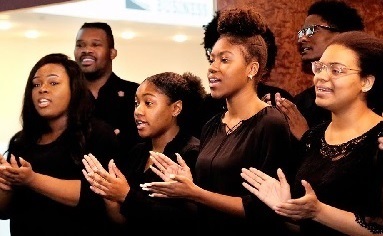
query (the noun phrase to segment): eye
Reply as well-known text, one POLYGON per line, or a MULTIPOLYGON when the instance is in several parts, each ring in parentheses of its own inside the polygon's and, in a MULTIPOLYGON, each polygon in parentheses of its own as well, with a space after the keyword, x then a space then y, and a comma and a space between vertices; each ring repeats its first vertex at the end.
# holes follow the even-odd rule
POLYGON ((225 63, 229 62, 229 59, 225 58, 221 58, 221 60, 224 64, 225 63))
POLYGON ((153 102, 149 101, 145 101, 145 105, 149 107, 153 105, 153 102))
POLYGON ((53 86, 60 84, 57 82, 51 82, 50 84, 53 86))
POLYGON ((331 72, 333 75, 337 75, 344 74, 345 72, 345 67, 344 67, 337 65, 332 65, 331 68, 331 72))
POLYGON ((32 86, 33 88, 38 87, 42 86, 41 85, 40 83, 33 83, 32 86))
POLYGON ((139 103, 136 99, 134 103, 135 108, 137 108, 139 105, 139 103))

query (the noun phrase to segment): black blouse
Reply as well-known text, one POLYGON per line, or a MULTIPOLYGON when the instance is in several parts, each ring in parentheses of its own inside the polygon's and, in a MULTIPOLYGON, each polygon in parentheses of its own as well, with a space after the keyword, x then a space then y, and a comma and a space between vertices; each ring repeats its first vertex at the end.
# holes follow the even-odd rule
POLYGON ((268 228, 274 226, 277 221, 273 220, 269 221, 270 217, 275 217, 276 214, 245 189, 242 185, 243 180, 240 175, 242 168, 254 167, 259 169, 272 176, 276 177, 277 168, 281 168, 288 173, 291 152, 289 127, 285 117, 277 108, 269 106, 263 109, 247 120, 243 120, 241 125, 230 134, 226 133, 225 126, 222 122, 222 113, 217 115, 210 120, 204 127, 201 138, 201 151, 198 157, 196 165, 196 175, 195 180, 198 185, 203 188, 210 191, 228 195, 242 197, 246 215, 246 219, 233 216, 207 207, 201 206, 200 218, 202 221, 203 228, 206 233, 224 234, 231 233, 250 232, 255 229, 260 232, 263 227, 269 235, 274 228, 268 228))
MULTIPOLYGON (((146 142, 138 144, 133 148, 128 156, 122 158, 116 165, 126 177, 131 188, 122 205, 120 211, 127 219, 125 227, 128 232, 145 232, 145 234, 160 234, 164 233, 164 227, 168 227, 182 230, 182 232, 194 233, 198 233, 198 226, 196 220, 196 212, 195 205, 185 199, 155 198, 148 196, 149 192, 143 191, 139 185, 148 182, 163 181, 150 169, 144 170, 149 157, 149 152, 152 148, 151 140, 146 142)), ((180 131, 172 141, 167 144, 163 153, 177 163, 175 153, 179 153, 193 172, 197 156, 199 152, 199 145, 200 143, 198 139, 184 132, 180 131)), ((175 230, 166 231, 166 235, 179 235, 180 231, 175 230)))
MULTIPOLYGON (((314 190, 319 200, 324 203, 340 209, 354 213, 358 222, 365 227, 374 232, 383 232, 383 227, 382 223, 383 217, 383 200, 382 196, 383 166, 383 152, 378 149, 378 137, 383 134, 383 122, 381 122, 362 135, 340 145, 330 145, 325 142, 324 135, 328 123, 320 125, 306 133, 302 140, 306 147, 306 157, 297 174, 293 190, 293 197, 302 197, 305 193, 304 189, 300 182, 303 179, 309 182, 314 190), (379 220, 380 224, 373 224, 379 220)), ((304 235, 344 235, 336 231, 331 229, 323 225, 310 220, 306 220, 302 222, 301 230, 304 235)))

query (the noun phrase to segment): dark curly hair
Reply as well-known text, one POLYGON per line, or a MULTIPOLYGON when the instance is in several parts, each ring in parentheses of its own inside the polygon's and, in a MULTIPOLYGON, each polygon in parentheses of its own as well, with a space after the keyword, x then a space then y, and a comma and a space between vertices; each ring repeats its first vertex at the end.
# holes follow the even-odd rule
POLYGON ((362 31, 348 31, 350 32, 345 32, 338 35, 333 38, 329 45, 341 45, 353 51, 357 54, 359 66, 361 71, 360 74, 361 77, 365 77, 371 75, 375 77, 374 83, 371 89, 367 93, 367 104, 370 109, 374 110, 377 114, 381 115, 383 110, 383 97, 381 94, 383 90, 383 40, 377 38, 362 31))
POLYGON ((311 5, 307 12, 307 15, 318 15, 331 26, 335 27, 339 32, 353 31, 364 30, 364 24, 362 19, 357 10, 351 7, 342 1, 334 0, 323 0, 315 2, 311 5))
POLYGON ((67 134, 73 136, 71 147, 72 157, 76 163, 81 164, 82 155, 79 155, 85 150, 86 146, 85 140, 90 132, 90 121, 93 108, 92 96, 87 88, 85 84, 85 78, 78 64, 67 56, 60 53, 52 53, 43 57, 34 65, 29 74, 25 89, 21 116, 22 130, 12 137, 8 154, 12 153, 14 145, 18 146, 17 150, 22 150, 31 145, 36 144, 38 140, 43 134, 51 131, 48 120, 44 118, 37 112, 32 99, 33 80, 37 71, 42 67, 48 64, 54 64, 61 65, 65 70, 69 78, 71 96, 68 111, 67 134))
POLYGON ((142 83, 146 82, 150 82, 154 85, 167 96, 172 103, 181 100, 183 105, 181 113, 177 117, 177 122, 181 129, 191 132, 190 127, 196 127, 195 122, 197 122, 193 115, 198 114, 198 113, 206 94, 205 90, 199 77, 189 72, 185 72, 185 73, 181 75, 177 73, 171 72, 165 72, 153 75, 145 79, 142 83))
POLYGON ((267 29, 266 23, 260 14, 252 8, 234 8, 232 9, 222 10, 219 16, 217 30, 221 37, 226 37, 231 44, 236 45, 241 45, 244 50, 242 50, 245 60, 248 64, 253 59, 257 60, 259 64, 259 69, 256 77, 259 79, 264 76, 265 72, 267 57, 267 48, 266 43, 263 37, 267 29))
MULTIPOLYGON (((205 54, 208 61, 210 58, 209 53, 216 42, 219 38, 220 35, 217 29, 218 27, 218 20, 220 13, 219 11, 216 11, 211 21, 207 25, 203 25, 204 33, 203 41, 202 45, 203 45, 205 50, 205 54)), ((268 26, 262 36, 266 43, 267 47, 267 52, 266 71, 266 75, 270 75, 269 74, 273 68, 274 68, 277 54, 277 47, 274 34, 268 26)))

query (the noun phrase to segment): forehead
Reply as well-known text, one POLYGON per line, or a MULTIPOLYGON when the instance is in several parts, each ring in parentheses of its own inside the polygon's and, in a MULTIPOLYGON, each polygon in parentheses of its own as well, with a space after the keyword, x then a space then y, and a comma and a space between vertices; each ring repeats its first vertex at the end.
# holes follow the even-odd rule
POLYGON ((327 47, 322 56, 320 61, 327 63, 339 63, 343 64, 347 66, 356 66, 359 64, 358 61, 359 59, 356 53, 352 50, 342 45, 338 45, 334 44, 336 45, 331 45, 327 47))
POLYGON ((140 96, 144 95, 149 94, 157 96, 157 95, 162 94, 163 96, 163 92, 156 86, 151 82, 145 81, 140 84, 140 85, 137 89, 136 95, 139 96, 140 96))
POLYGON ((304 22, 303 28, 313 25, 328 25, 326 21, 323 20, 321 16, 317 15, 311 15, 307 16, 304 22))
POLYGON ((50 64, 46 64, 41 67, 36 71, 36 75, 43 74, 52 74, 50 73, 59 74, 67 74, 65 69, 61 64, 57 64, 49 63, 50 64))
POLYGON ((81 28, 77 35, 77 40, 83 39, 84 38, 88 38, 100 40, 106 40, 107 38, 106 32, 104 30, 96 28, 83 28, 82 30, 81 28))
POLYGON ((240 47, 239 45, 235 45, 231 43, 228 37, 221 37, 215 44, 213 47, 212 52, 212 54, 216 54, 224 52, 230 52, 234 54, 236 53, 240 53, 240 47))

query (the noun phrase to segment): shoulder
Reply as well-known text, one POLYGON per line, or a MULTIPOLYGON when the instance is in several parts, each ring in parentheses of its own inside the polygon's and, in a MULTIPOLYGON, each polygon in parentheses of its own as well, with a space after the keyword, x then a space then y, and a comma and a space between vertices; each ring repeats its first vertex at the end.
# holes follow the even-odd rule
POLYGON ((267 106, 259 112, 256 116, 259 119, 255 119, 258 120, 256 121, 264 125, 279 125, 277 124, 283 125, 287 125, 287 118, 282 111, 278 108, 274 106, 267 106))
POLYGON ((259 83, 257 89, 257 94, 261 97, 262 97, 266 94, 270 93, 271 94, 280 93, 281 95, 281 97, 285 98, 291 101, 293 98, 293 97, 290 93, 283 89, 275 86, 268 85, 264 83, 259 83))
POLYGON ((126 80, 121 78, 114 73, 112 73, 111 78, 113 80, 122 88, 128 89, 132 89, 136 90, 138 88, 139 84, 135 82, 126 80))

